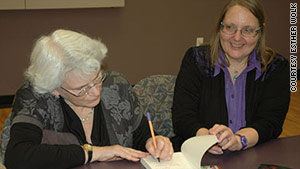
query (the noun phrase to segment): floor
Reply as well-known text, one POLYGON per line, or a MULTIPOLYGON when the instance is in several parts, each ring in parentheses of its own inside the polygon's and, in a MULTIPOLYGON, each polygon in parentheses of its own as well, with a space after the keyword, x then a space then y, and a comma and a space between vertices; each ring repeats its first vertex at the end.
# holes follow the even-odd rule
MULTIPOLYGON (((293 93, 291 93, 291 100, 289 110, 284 123, 283 130, 282 135, 281 133, 280 137, 284 137, 291 136, 300 135, 300 91, 293 93)), ((2 127, 4 123, 6 118, 11 111, 11 108, 3 108, 1 109, 0 110, 0 131, 2 131, 2 127)))

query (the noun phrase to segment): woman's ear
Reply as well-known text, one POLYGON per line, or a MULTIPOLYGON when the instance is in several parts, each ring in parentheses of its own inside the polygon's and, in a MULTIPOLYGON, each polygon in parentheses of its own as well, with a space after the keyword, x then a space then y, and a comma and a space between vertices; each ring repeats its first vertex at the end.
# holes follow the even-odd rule
POLYGON ((54 89, 51 93, 57 98, 59 98, 60 94, 59 91, 55 90, 54 89))

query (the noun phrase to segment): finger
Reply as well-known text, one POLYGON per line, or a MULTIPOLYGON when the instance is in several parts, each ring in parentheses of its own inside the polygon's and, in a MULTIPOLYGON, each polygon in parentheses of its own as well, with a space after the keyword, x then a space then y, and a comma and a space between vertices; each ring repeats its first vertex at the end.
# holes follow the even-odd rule
POLYGON ((120 146, 116 146, 115 151, 115 156, 132 161, 139 161, 140 158, 143 158, 147 156, 148 154, 144 152, 137 150, 133 150, 135 149, 120 146))
POLYGON ((171 141, 169 139, 170 145, 169 144, 170 148, 168 154, 168 158, 165 159, 167 160, 171 160, 174 153, 174 151, 173 146, 171 141))
POLYGON ((232 146, 232 142, 228 141, 230 142, 228 142, 224 145, 222 147, 223 150, 225 150, 232 146))
POLYGON ((113 161, 122 160, 124 158, 118 157, 112 157, 112 158, 105 160, 108 161, 113 161))
POLYGON ((233 136, 234 138, 234 135, 232 131, 229 127, 223 126, 222 129, 222 133, 219 135, 218 140, 219 144, 223 145, 222 146, 228 142, 228 141, 232 139, 233 136))
POLYGON ((146 145, 147 146, 145 146, 147 151, 153 156, 154 156, 155 152, 155 150, 152 138, 151 138, 147 140, 146 145))
POLYGON ((170 142, 169 138, 163 137, 161 137, 158 143, 158 147, 161 148, 161 152, 160 150, 159 154, 160 152, 159 157, 162 159, 170 160, 172 157, 174 151, 173 148, 171 141, 170 142))
POLYGON ((157 145, 156 149, 153 145, 153 153, 154 154, 150 153, 154 158, 160 158, 161 155, 163 150, 164 149, 166 145, 165 146, 165 141, 164 137, 160 136, 156 136, 156 141, 157 145))
POLYGON ((215 145, 209 149, 209 152, 213 154, 223 154, 223 152, 221 148, 217 145, 215 145))
POLYGON ((218 133, 222 133, 226 128, 227 127, 223 125, 215 124, 209 131, 210 134, 217 135, 218 133))
POLYGON ((232 130, 228 128, 228 129, 223 131, 221 135, 220 135, 218 139, 219 141, 219 143, 225 141, 226 141, 227 144, 228 140, 230 140, 230 137, 234 136, 233 135, 231 131, 232 130))
POLYGON ((212 150, 208 150, 209 153, 217 155, 223 154, 224 153, 212 150))
POLYGON ((209 134, 213 134, 216 135, 217 134, 216 129, 218 128, 219 124, 215 124, 212 128, 209 129, 209 134))
POLYGON ((228 143, 230 141, 226 138, 224 139, 219 143, 217 144, 221 147, 222 147, 228 143))
POLYGON ((238 146, 239 148, 239 143, 237 139, 233 136, 234 137, 231 137, 229 142, 223 146, 222 147, 223 150, 228 149, 231 151, 234 151, 239 149, 238 146))
POLYGON ((149 153, 137 150, 130 148, 128 148, 124 149, 128 152, 127 153, 134 157, 139 158, 143 158, 149 155, 149 153))

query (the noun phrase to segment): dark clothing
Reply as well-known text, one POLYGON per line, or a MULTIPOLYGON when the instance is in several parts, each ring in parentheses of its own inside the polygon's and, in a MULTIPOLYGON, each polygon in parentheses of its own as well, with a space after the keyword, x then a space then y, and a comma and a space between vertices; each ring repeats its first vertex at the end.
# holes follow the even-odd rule
MULTIPOLYGON (((223 69, 217 76, 214 76, 215 69, 211 66, 209 59, 209 46, 192 47, 187 51, 183 59, 181 67, 176 81, 172 111, 172 117, 174 129, 177 136, 181 137, 182 141, 196 135, 197 130, 204 127, 209 129, 215 124, 223 124, 228 126, 228 114, 225 95, 225 81, 223 69)), ((277 54, 268 66, 266 70, 260 75, 258 79, 255 79, 257 69, 255 68, 247 73, 246 83, 245 100, 246 109, 245 111, 246 127, 254 128, 258 132, 259 136, 258 144, 264 142, 279 136, 282 130, 282 126, 289 106, 290 97, 289 82, 289 62, 283 57, 277 54)))
POLYGON ((214 73, 214 77, 218 75, 219 74, 221 69, 222 69, 224 73, 225 87, 225 95, 228 114, 228 127, 234 132, 236 132, 241 128, 246 126, 245 111, 245 95, 246 87, 247 73, 256 68, 256 70, 255 81, 261 74, 261 62, 256 59, 256 52, 254 51, 249 55, 247 67, 238 75, 234 75, 233 79, 235 79, 233 83, 228 67, 224 66, 221 66, 224 65, 226 65, 225 56, 223 51, 219 50, 219 58, 220 58, 222 65, 221 65, 216 60, 215 62, 214 73))
POLYGON ((9 169, 57 169, 70 168, 84 164, 85 157, 83 149, 78 145, 74 144, 64 145, 59 145, 41 144, 43 134, 42 130, 38 127, 32 124, 26 123, 17 123, 12 126, 10 135, 11 137, 5 156, 5 166, 9 169))
MULTIPOLYGON (((84 164, 85 158, 84 151, 80 145, 87 143, 84 131, 80 120, 73 110, 65 103, 63 99, 55 98, 51 93, 40 94, 35 92, 29 83, 27 81, 17 92, 12 114, 12 123, 10 139, 5 156, 5 164, 7 168, 18 169, 36 169, 34 168, 52 169, 69 168, 84 164)), ((114 72, 106 72, 107 75, 102 87, 100 103, 94 109, 93 127, 91 136, 92 144, 96 146, 107 146, 116 144, 141 150, 145 150, 145 144, 147 139, 151 137, 147 121, 140 110, 135 96, 131 90, 131 86, 125 78, 121 74, 114 72)))
MULTIPOLYGON (((64 115, 65 123, 63 130, 65 132, 73 133, 76 137, 78 140, 80 145, 87 144, 85 133, 82 125, 80 120, 76 114, 70 106, 66 103, 62 97, 61 96, 60 101, 64 115)), ((92 130, 91 139, 93 145, 102 146, 106 146, 110 145, 108 133, 106 126, 105 118, 104 118, 101 106, 101 101, 94 109, 94 121, 92 130)))

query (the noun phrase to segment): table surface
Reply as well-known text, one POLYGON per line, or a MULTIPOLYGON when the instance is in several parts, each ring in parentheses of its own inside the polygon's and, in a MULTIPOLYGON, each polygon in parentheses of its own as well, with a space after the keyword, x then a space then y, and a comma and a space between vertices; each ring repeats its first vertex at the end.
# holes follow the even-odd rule
MULTIPOLYGON (((220 166, 223 169, 257 169, 260 164, 268 164, 284 166, 290 168, 295 169, 300 168, 300 135, 298 136, 294 136, 282 138, 275 139, 268 142, 248 149, 240 152, 226 152, 222 155, 213 155, 209 153, 205 154, 202 160, 202 165, 207 165, 212 164, 220 166)), ((144 167, 139 163, 132 162, 124 160, 119 161, 109 162, 94 163, 81 166, 75 169, 115 169, 119 168, 126 169, 144 169, 144 167)))

